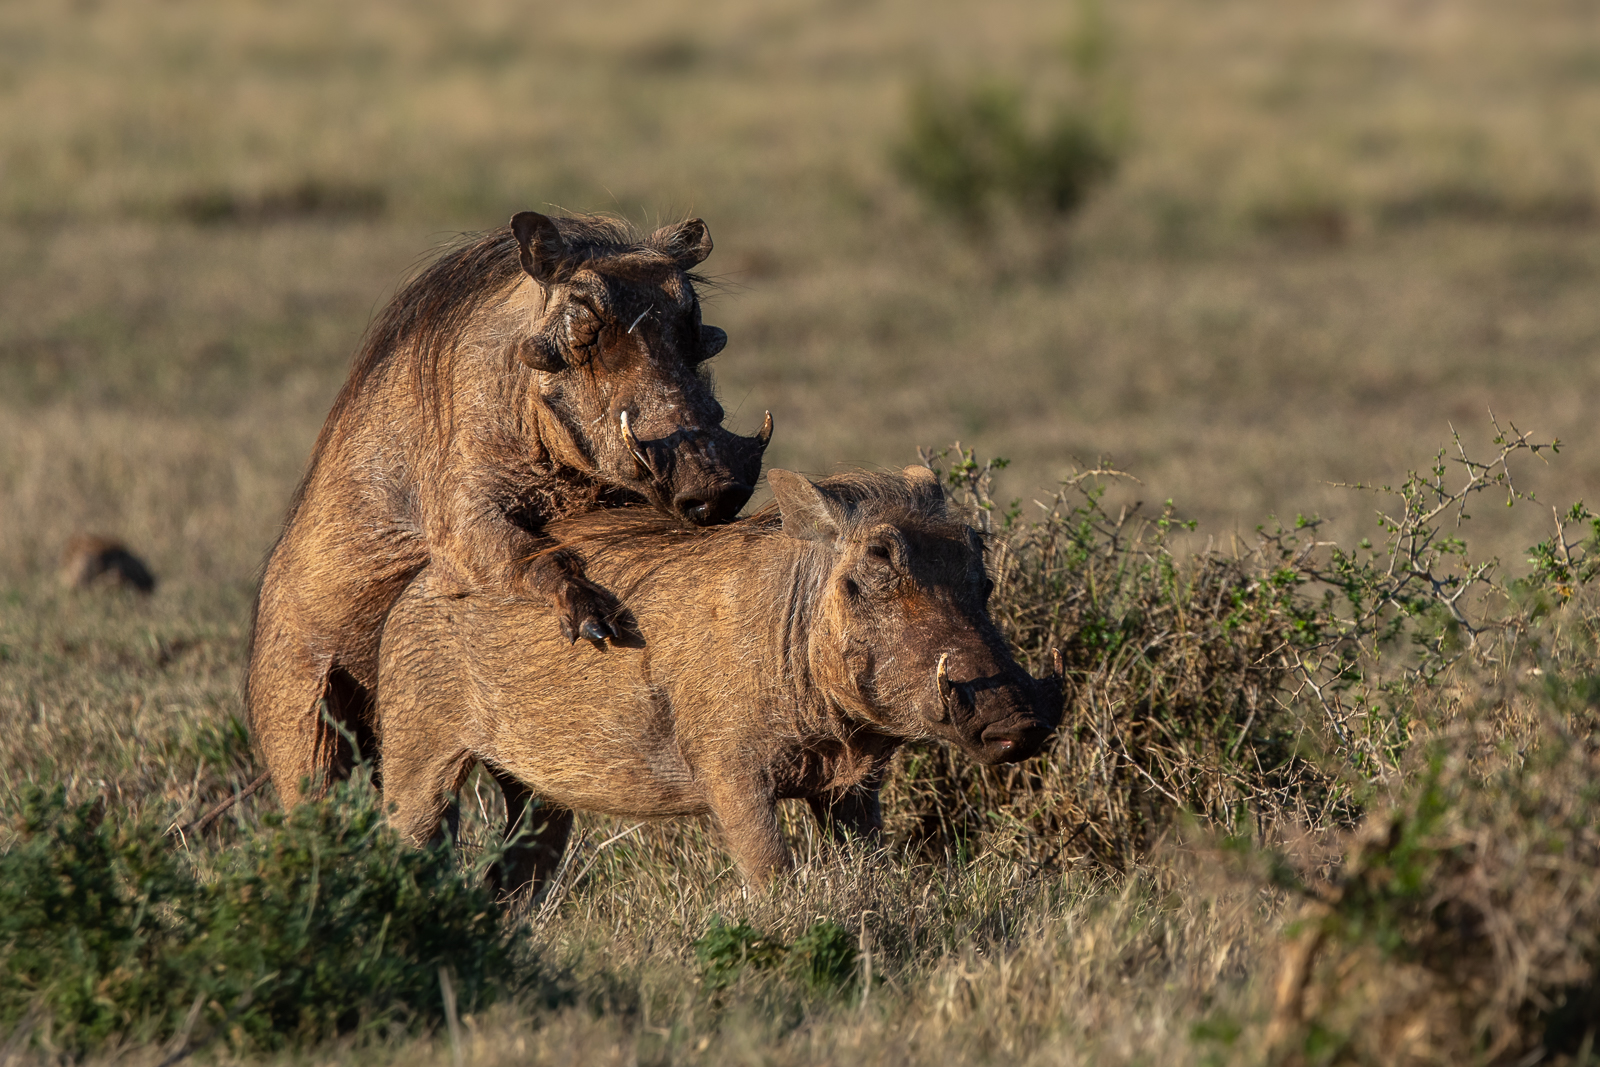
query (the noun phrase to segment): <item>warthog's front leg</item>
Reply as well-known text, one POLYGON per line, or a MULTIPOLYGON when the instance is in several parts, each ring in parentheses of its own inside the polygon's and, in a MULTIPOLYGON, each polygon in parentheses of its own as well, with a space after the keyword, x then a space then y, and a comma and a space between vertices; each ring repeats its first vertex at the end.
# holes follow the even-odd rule
POLYGON ((707 798, 722 838, 747 882, 755 886, 765 885, 778 875, 791 869, 791 858, 783 842, 777 816, 775 791, 770 783, 745 779, 710 783, 707 798))
POLYGON ((573 552, 563 549, 540 553, 526 560, 522 583, 529 593, 548 600, 555 610, 564 637, 571 643, 580 637, 597 642, 619 638, 620 630, 615 620, 621 606, 614 595, 585 578, 581 559, 573 552))
POLYGON ((443 509, 425 515, 423 523, 430 549, 431 565, 444 583, 453 583, 468 591, 496 590, 546 601, 554 608, 563 634, 570 643, 583 637, 598 642, 617 636, 611 621, 620 608, 615 597, 585 577, 582 559, 573 551, 557 548, 543 532, 546 517, 526 508, 508 508, 507 502, 519 498, 518 486, 505 482, 498 466, 470 466, 449 473, 459 481, 460 491, 450 497, 443 509))

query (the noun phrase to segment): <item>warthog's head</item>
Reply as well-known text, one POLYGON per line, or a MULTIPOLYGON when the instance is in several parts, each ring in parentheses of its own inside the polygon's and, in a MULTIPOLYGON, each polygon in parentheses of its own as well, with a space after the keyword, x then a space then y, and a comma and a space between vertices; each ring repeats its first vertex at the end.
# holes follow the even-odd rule
POLYGON ((819 599, 811 611, 808 656, 813 678, 831 700, 888 735, 903 737, 936 737, 953 742, 980 762, 991 764, 1021 760, 1036 753, 1059 722, 1062 702, 1060 668, 1052 678, 1034 679, 1012 657, 985 606, 993 585, 985 569, 982 540, 971 527, 947 517, 943 493, 932 471, 913 466, 901 478, 846 475, 813 483, 789 471, 768 471, 786 534, 822 545, 813 558, 820 570, 805 577, 819 584, 819 599))
POLYGON ((609 220, 553 218, 524 211, 511 219, 523 269, 542 289, 542 300, 516 355, 538 378, 530 417, 540 422, 540 435, 560 463, 586 471, 603 482, 644 497, 654 506, 700 526, 731 520, 750 497, 772 429, 770 412, 758 436, 744 438, 722 427, 724 414, 702 365, 725 346, 725 331, 704 324, 691 270, 708 256, 713 246, 704 222, 697 219, 662 228, 640 241, 619 240, 619 226, 609 220))

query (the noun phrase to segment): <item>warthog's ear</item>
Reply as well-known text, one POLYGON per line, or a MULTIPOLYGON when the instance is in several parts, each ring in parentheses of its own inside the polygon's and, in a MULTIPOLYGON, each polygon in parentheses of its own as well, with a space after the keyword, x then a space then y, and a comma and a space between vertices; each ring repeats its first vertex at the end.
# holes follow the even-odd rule
POLYGON ((793 472, 779 469, 768 469, 767 479, 777 501, 785 535, 804 540, 830 541, 840 538, 843 524, 836 505, 806 478, 793 472))
POLYGON ((510 225, 519 245, 521 266, 533 278, 543 284, 557 280, 563 272, 568 256, 568 251, 563 238, 552 220, 546 216, 532 211, 522 211, 513 216, 510 225))
POLYGON ((728 338, 726 332, 717 326, 701 325, 701 345, 698 355, 700 360, 710 359, 725 348, 728 338))
POLYGON ((705 222, 698 218, 692 218, 674 226, 661 228, 652 235, 648 243, 671 257, 681 269, 688 270, 704 261, 712 251, 713 245, 705 222))
POLYGON ((903 474, 919 506, 932 515, 944 515, 946 499, 936 473, 926 466, 913 465, 905 468, 903 474))

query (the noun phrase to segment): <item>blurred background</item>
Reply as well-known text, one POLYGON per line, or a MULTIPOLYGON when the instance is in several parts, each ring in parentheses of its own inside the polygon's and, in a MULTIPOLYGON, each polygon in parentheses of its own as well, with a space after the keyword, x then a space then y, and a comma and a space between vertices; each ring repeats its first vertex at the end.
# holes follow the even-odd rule
MULTIPOLYGON (((997 495, 1027 502, 1079 466, 1107 457, 1142 480, 1124 491, 1150 508, 1169 498, 1219 546, 1276 516, 1320 513, 1340 540, 1372 534, 1373 499, 1330 482, 1396 482, 1448 444, 1453 425, 1473 453, 1490 452, 1490 416, 1564 445, 1549 467, 1518 467, 1519 484, 1554 505, 1600 496, 1595 405, 1600 388, 1600 28, 1588 0, 1204 0, 979 3, 932 0, 716 0, 595 3, 56 1, 0 4, 0 583, 17 590, 50 573, 70 533, 88 529, 125 537, 191 605, 242 623, 243 601, 364 327, 404 278, 460 232, 493 228, 519 209, 616 212, 642 225, 702 215, 716 240, 706 318, 732 337, 713 365, 732 424, 748 433, 770 407, 778 426, 769 464, 822 473, 842 464, 901 465, 953 440, 1010 459, 997 495)), ((1547 507, 1475 517, 1473 548, 1513 561, 1548 529, 1547 507)))

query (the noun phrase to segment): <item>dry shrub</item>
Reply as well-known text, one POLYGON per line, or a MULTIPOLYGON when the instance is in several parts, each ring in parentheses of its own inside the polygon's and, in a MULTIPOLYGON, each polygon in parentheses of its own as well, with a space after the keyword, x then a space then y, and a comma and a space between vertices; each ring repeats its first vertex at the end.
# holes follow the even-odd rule
POLYGON ((1532 574, 1502 582, 1496 561, 1473 560, 1459 529, 1472 499, 1491 490, 1520 501, 1509 461, 1552 448, 1496 426, 1496 454, 1487 462, 1446 454, 1396 487, 1352 487, 1375 492, 1381 540, 1348 550, 1318 541, 1316 519, 1268 532, 1235 557, 1208 552, 1179 560, 1169 548, 1172 506, 1150 522, 1102 508, 1105 470, 1069 479, 1033 524, 999 511, 989 492, 993 468, 959 447, 924 458, 945 473, 957 501, 994 534, 995 617, 1034 666, 1061 648, 1072 685, 1062 729, 1051 751, 1013 768, 969 768, 935 748, 908 752, 890 786, 898 832, 962 855, 1000 849, 1043 864, 1089 859, 1133 874, 1161 861, 1156 838, 1183 821, 1238 858, 1261 889, 1301 896, 1300 919, 1286 926, 1265 1032, 1229 1015, 1197 1023, 1196 1039, 1251 1033, 1278 1062, 1495 1063, 1588 1054, 1600 1008, 1600 716, 1600 593, 1594 589, 1600 522, 1580 504, 1556 515, 1555 536, 1531 549, 1532 574))
POLYGON ((1048 751, 1019 765, 981 768, 938 746, 916 746, 901 756, 888 791, 898 830, 936 849, 970 850, 978 833, 1000 829, 1007 846, 1043 863, 1086 856, 1120 868, 1135 863, 1179 811, 1199 815, 1230 831, 1288 812, 1313 823, 1327 821, 1329 796, 1321 775, 1296 753, 1297 725, 1279 698, 1290 682, 1294 648, 1316 633, 1284 555, 1292 550, 1273 540, 1237 557, 1210 551, 1180 561, 1168 546, 1172 531, 1193 526, 1177 519, 1170 501, 1154 520, 1124 508, 1114 517, 1102 505, 1111 470, 1088 470, 1063 483, 1035 522, 1021 523, 1014 508, 995 525, 990 486, 994 463, 982 463, 958 445, 924 457, 952 486, 956 499, 990 535, 997 590, 990 610, 1032 670, 1045 670, 1051 648, 1060 650, 1068 679, 1068 701, 1062 726, 1048 751))
MULTIPOLYGON (((1281 966, 1270 1038, 1289 1062, 1493 1063, 1576 1052, 1593 1042, 1600 1005, 1600 837, 1593 828, 1600 822, 1599 757, 1592 713, 1576 719, 1562 715, 1543 686, 1535 685, 1498 702, 1453 706, 1449 695, 1435 692, 1420 712, 1440 717, 1416 747, 1401 794, 1350 835, 1346 858, 1330 879, 1297 884, 1309 898, 1281 966), (1508 741, 1507 718, 1521 718, 1531 730, 1524 748, 1508 741)), ((1593 617, 1570 620, 1594 632, 1593 617)))

